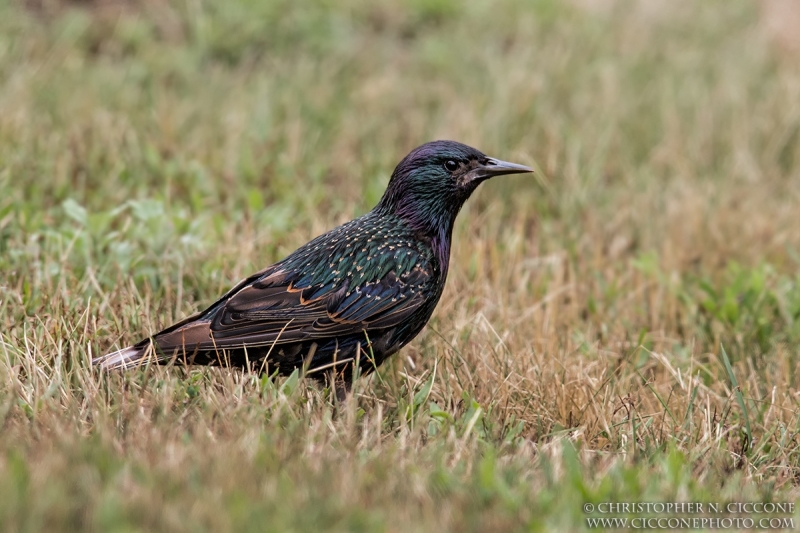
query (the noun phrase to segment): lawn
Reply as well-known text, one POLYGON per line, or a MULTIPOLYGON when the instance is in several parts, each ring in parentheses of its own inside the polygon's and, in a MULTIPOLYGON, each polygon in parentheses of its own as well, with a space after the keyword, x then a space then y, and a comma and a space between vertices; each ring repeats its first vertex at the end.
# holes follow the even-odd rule
POLYGON ((726 507, 730 502, 800 503, 800 49, 791 37, 792 10, 779 0, 679 2, 588 0, 342 0, 0 1, 0 529, 4 531, 279 531, 573 531, 593 528, 590 518, 695 518, 709 513, 602 511, 611 502, 685 502, 724 506, 717 518, 793 520, 800 527, 800 512, 753 513, 726 507), (438 309, 422 334, 375 374, 357 381, 352 398, 337 408, 334 395, 312 382, 225 369, 155 367, 105 375, 90 367, 90 358, 134 342, 210 304, 237 281, 286 255, 309 239, 370 209, 378 201, 396 163, 418 144, 440 138, 459 140, 498 158, 534 166, 536 174, 499 177, 481 186, 458 217, 448 282, 438 309))

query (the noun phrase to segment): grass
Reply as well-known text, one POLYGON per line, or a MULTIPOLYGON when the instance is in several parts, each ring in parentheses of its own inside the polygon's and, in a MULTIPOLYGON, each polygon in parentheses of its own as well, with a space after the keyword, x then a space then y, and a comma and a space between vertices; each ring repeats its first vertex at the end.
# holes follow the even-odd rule
POLYGON ((495 4, 441 0, 307 2, 269 1, 12 2, 0 1, 0 523, 4 531, 424 531, 579 530, 589 528, 583 504, 609 502, 797 502, 800 497, 800 343, 800 74, 796 55, 760 21, 770 3, 731 2, 677 3, 504 0, 495 4), (535 165, 537 175, 499 178, 482 186, 459 216, 447 289, 429 327, 375 376, 357 382, 355 397, 336 414, 329 393, 301 379, 252 375, 225 369, 156 368, 105 376, 89 368, 91 357, 133 341, 205 306, 237 280, 288 253, 314 236, 369 209, 379 198, 394 164, 414 146, 435 138, 459 139, 499 158, 535 165))

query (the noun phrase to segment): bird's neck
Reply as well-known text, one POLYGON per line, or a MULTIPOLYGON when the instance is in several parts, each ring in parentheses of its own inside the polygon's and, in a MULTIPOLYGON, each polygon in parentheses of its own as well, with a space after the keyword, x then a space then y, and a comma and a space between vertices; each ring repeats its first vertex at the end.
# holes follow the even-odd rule
POLYGON ((449 265, 452 236, 452 232, 454 225, 455 215, 445 212, 440 213, 428 211, 423 212, 412 207, 404 209, 401 207, 385 213, 379 206, 375 211, 376 215, 383 217, 388 216, 394 218, 408 230, 415 235, 417 239, 428 243, 433 254, 439 264, 442 276, 446 277, 449 265))
POLYGON ((452 238, 452 225, 446 234, 441 234, 434 237, 431 242, 432 249, 440 265, 442 277, 446 278, 449 268, 450 251, 452 238))
POLYGON ((449 264, 452 233, 456 217, 463 203, 462 198, 439 191, 432 191, 428 188, 406 186, 402 187, 393 179, 383 197, 373 211, 377 216, 394 218, 416 235, 418 239, 426 241, 430 244, 433 253, 440 265, 442 274, 446 276, 449 264))

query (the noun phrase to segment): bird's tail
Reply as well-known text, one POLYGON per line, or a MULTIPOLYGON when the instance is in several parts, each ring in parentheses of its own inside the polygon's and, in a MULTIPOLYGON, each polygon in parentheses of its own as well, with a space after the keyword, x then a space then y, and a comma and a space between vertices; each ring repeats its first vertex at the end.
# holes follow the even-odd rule
POLYGON ((157 364, 163 364, 176 359, 181 354, 184 362, 188 356, 194 357, 198 352, 216 348, 210 329, 210 323, 206 321, 196 321, 198 315, 194 315, 138 343, 123 349, 118 350, 93 359, 92 365, 100 366, 102 370, 127 369, 150 363, 157 364))
POLYGON ((132 346, 112 352, 96 358, 92 360, 92 366, 99 366, 103 370, 126 369, 134 367, 142 364, 147 361, 147 356, 152 344, 148 343, 143 346, 138 345, 132 346))

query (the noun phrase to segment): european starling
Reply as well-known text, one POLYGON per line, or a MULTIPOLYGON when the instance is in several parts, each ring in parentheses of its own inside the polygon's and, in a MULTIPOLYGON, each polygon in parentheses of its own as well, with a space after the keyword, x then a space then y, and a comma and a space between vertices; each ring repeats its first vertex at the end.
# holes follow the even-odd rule
POLYGON ((528 167, 491 158, 473 148, 453 141, 434 141, 412 150, 395 168, 382 199, 373 210, 310 241, 284 259, 241 281, 211 306, 134 345, 97 358, 92 362, 106 369, 127 368, 148 361, 245 367, 287 375, 300 368, 308 376, 350 386, 355 366, 367 374, 412 340, 424 328, 441 296, 448 271, 453 224, 460 208, 481 182, 498 175, 532 172, 528 167))

